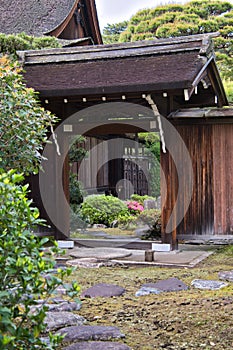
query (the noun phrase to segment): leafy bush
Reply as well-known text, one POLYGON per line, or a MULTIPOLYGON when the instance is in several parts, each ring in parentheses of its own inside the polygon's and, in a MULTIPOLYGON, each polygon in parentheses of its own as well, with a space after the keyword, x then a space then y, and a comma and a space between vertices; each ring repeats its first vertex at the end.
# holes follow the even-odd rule
POLYGON ((155 200, 155 198, 147 195, 142 196, 137 194, 133 194, 132 196, 131 194, 131 198, 133 201, 137 201, 139 204, 144 205, 144 201, 149 199, 154 200, 155 200))
POLYGON ((26 87, 21 74, 22 70, 17 63, 4 56, 0 58, 0 95, 5 97, 0 100, 0 167, 8 170, 12 168, 16 169, 20 172, 27 174, 38 171, 41 160, 41 156, 40 152, 43 148, 48 136, 48 129, 58 119, 50 113, 39 106, 37 95, 33 89, 26 87))
POLYGON ((225 80, 223 81, 225 89, 227 94, 228 100, 230 104, 233 104, 233 81, 227 80, 225 80))
POLYGON ((129 213, 125 214, 127 215, 119 215, 117 222, 117 226, 122 230, 135 230, 137 226, 137 220, 138 216, 134 215, 129 215, 129 213))
MULTIPOLYGON (((23 177, 11 170, 7 173, 0 172, 0 284, 0 349, 9 350, 13 350, 56 349, 59 337, 50 335, 50 345, 44 344, 40 337, 41 333, 46 327, 44 323, 46 308, 43 306, 35 312, 31 312, 32 306, 37 305, 36 300, 41 299, 45 300, 49 297, 56 287, 62 284, 63 278, 71 274, 72 268, 65 271, 60 271, 60 277, 51 275, 50 279, 43 278, 42 274, 47 273, 54 268, 55 262, 49 254, 44 255, 44 246, 48 239, 40 239, 34 236, 32 230, 33 226, 43 223, 39 219, 39 214, 38 210, 30 206, 31 202, 27 198, 27 186, 21 186, 17 184, 23 181, 23 177)), ((73 287, 69 292, 71 297, 79 290, 77 284, 73 282, 73 287)), ((54 253, 58 252, 55 246, 50 252, 54 253)))
POLYGON ((82 203, 84 194, 84 190, 81 182, 77 180, 77 175, 75 174, 70 173, 69 178, 69 184, 70 200, 70 204, 74 205, 78 205, 82 203))
POLYGON ((110 227, 113 221, 118 219, 121 215, 126 215, 130 216, 127 206, 124 202, 117 198, 112 196, 98 195, 92 195, 87 197, 81 207, 81 211, 83 218, 91 224, 103 224, 110 227))
POLYGON ((148 225, 149 227, 148 233, 143 236, 142 238, 145 239, 157 239, 161 237, 161 211, 156 209, 148 209, 141 212, 141 213, 138 217, 138 222, 148 225))
POLYGON ((24 33, 16 34, 11 34, 7 35, 7 34, 0 33, 0 52, 6 54, 13 55, 16 59, 16 51, 30 50, 34 49, 51 48, 61 47, 61 46, 58 40, 54 37, 45 36, 43 37, 36 37, 30 36, 24 33))

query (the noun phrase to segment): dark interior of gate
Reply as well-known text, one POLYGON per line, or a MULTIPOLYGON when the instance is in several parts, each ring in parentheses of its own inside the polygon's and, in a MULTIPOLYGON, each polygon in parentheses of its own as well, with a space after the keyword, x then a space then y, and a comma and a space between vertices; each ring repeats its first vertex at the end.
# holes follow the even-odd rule
MULTIPOLYGON (((217 130, 221 129, 221 136, 226 132, 225 126, 232 124, 232 113, 213 112, 206 118, 207 113, 205 108, 220 107, 227 105, 226 95, 216 66, 212 44, 211 35, 196 35, 192 36, 143 42, 58 49, 25 52, 21 55, 24 65, 27 84, 39 91, 42 104, 57 115, 63 124, 63 133, 59 134, 60 149, 66 149, 69 137, 73 135, 84 135, 97 145, 107 140, 118 140, 117 147, 121 149, 122 158, 114 155, 115 148, 107 150, 113 153, 109 162, 98 170, 97 185, 100 191, 114 191, 119 180, 125 179, 133 182, 132 173, 137 173, 136 183, 140 177, 141 184, 135 191, 143 193, 148 192, 145 173, 139 176, 138 168, 133 163, 127 164, 126 150, 132 152, 133 147, 127 147, 127 142, 137 140, 138 131, 156 131, 164 133, 163 148, 169 144, 171 127, 167 126, 167 122, 181 135, 189 152, 194 169, 192 198, 187 209, 186 202, 190 199, 185 197, 185 191, 179 194, 179 188, 187 186, 186 168, 182 150, 177 144, 169 145, 170 149, 161 152, 161 167, 165 180, 161 183, 163 231, 161 240, 171 243, 174 250, 176 246, 177 235, 229 234, 232 228, 233 220, 224 218, 223 214, 219 214, 217 220, 215 214, 218 198, 213 188, 213 181, 217 183, 218 179, 212 177, 214 170, 211 156, 215 151, 216 157, 220 157, 214 147, 217 130), (183 173, 178 169, 174 157, 180 159, 178 168, 182 165, 183 173), (122 112, 121 107, 130 105, 130 111, 122 112), (168 230, 169 221, 172 216, 173 222, 168 230), (87 115, 91 109, 92 116, 87 115), (203 111, 199 113, 197 107, 203 111)), ((68 159, 61 165, 54 146, 51 156, 54 162, 54 183, 49 185, 54 199, 54 208, 65 223, 63 233, 54 227, 56 238, 69 237, 69 217, 67 212, 56 205, 60 197, 56 190, 56 168, 63 166, 63 186, 68 199, 68 159)), ((32 194, 40 208, 38 188, 32 184, 32 194)))

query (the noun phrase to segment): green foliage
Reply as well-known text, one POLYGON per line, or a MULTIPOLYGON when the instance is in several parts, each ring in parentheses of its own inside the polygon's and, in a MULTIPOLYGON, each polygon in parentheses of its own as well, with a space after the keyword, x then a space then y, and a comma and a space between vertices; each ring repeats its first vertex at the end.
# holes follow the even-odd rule
POLYGON ((137 216, 135 215, 130 215, 129 217, 129 213, 125 213, 127 214, 120 214, 118 217, 117 221, 118 227, 122 230, 128 230, 135 229, 137 226, 137 216))
POLYGON ((78 205, 82 203, 84 194, 84 190, 82 186, 82 183, 77 179, 77 175, 75 174, 70 173, 69 180, 69 187, 70 199, 70 203, 73 205, 78 205))
POLYGON ((228 99, 229 103, 232 104, 233 104, 233 81, 227 80, 225 80, 223 81, 226 92, 228 99))
POLYGON ((117 198, 112 196, 98 195, 92 195, 87 197, 81 207, 81 212, 84 218, 88 223, 93 224, 103 224, 110 227, 113 221, 118 219, 119 217, 126 216, 130 216, 127 206, 124 202, 117 198))
POLYGON ((138 222, 142 223, 149 226, 149 231, 141 238, 144 239, 157 239, 161 237, 161 211, 156 209, 148 209, 141 212, 141 213, 138 217, 138 222))
MULTIPOLYGON (((72 269, 65 271, 60 271, 60 276, 53 276, 49 279, 43 278, 43 274, 47 273, 54 268, 55 262, 49 254, 44 255, 44 246, 48 239, 40 239, 34 236, 32 230, 34 226, 43 223, 39 219, 39 213, 37 209, 30 207, 31 203, 27 198, 27 186, 21 186, 17 184, 23 181, 23 177, 11 170, 7 173, 0 172, 0 200, 1 204, 0 209, 0 349, 9 350, 13 350, 56 349, 59 338, 50 336, 51 340, 50 346, 44 344, 40 338, 42 331, 46 328, 44 323, 46 308, 43 306, 33 313, 30 309, 37 304, 36 300, 41 299, 45 300, 49 297, 56 287, 62 284, 64 277, 71 275, 72 269)), ((76 293, 80 290, 75 282, 69 292, 72 297, 76 293)), ((51 253, 58 253, 57 248, 51 249, 51 253)))
POLYGON ((48 129, 58 119, 49 112, 40 107, 37 96, 34 90, 25 86, 21 74, 22 70, 16 62, 13 62, 5 56, 0 57, 0 95, 4 97, 0 101, 0 167, 7 169, 13 168, 26 174, 38 171, 41 158, 40 152, 47 140, 47 133, 48 129))
POLYGON ((30 50, 34 50, 46 48, 52 48, 61 47, 61 46, 58 40, 54 37, 45 36, 43 37, 36 37, 30 36, 24 33, 18 34, 12 34, 8 35, 1 33, 0 34, 0 52, 4 54, 12 55, 15 57, 17 57, 16 51, 30 50))
MULTIPOLYGON (((72 168, 72 163, 79 162, 86 156, 88 152, 87 151, 84 146, 86 141, 86 138, 81 135, 77 135, 72 141, 71 147, 70 147, 68 155, 69 155, 69 161, 72 168)), ((82 184, 77 178, 77 174, 72 173, 70 170, 69 181, 69 182, 70 204, 78 206, 83 201, 84 191, 82 184)))
POLYGON ((150 179, 150 187, 151 195, 157 198, 160 194, 160 138, 158 133, 152 132, 150 133, 142 133, 138 134, 140 142, 146 143, 145 144, 150 156, 151 154, 155 157, 151 157, 151 166, 149 171, 150 179))
POLYGON ((69 159, 70 163, 82 161, 81 160, 86 157, 87 153, 87 151, 84 146, 86 139, 85 137, 81 135, 77 135, 72 141, 72 144, 69 150, 68 156, 69 154, 69 159))
POLYGON ((190 24, 186 22, 184 23, 174 22, 176 23, 167 23, 159 27, 156 32, 156 36, 159 38, 170 37, 183 36, 195 34, 198 34, 198 26, 192 23, 190 24))
POLYGON ((128 23, 128 21, 124 21, 116 24, 108 24, 103 30, 103 40, 105 44, 109 44, 112 43, 117 42, 121 33, 126 30, 128 23))
POLYGON ((154 200, 155 198, 151 196, 146 195, 142 196, 137 194, 133 194, 132 193, 131 198, 133 201, 137 201, 139 204, 144 205, 144 201, 149 199, 154 200))

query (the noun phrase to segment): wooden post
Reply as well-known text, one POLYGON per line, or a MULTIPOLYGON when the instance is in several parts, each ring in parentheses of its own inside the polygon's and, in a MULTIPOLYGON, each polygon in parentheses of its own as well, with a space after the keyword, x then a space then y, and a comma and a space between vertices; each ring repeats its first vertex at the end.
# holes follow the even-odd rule
POLYGON ((154 261, 154 251, 152 250, 149 250, 145 251, 145 260, 146 262, 150 262, 154 261))
POLYGON ((69 238, 70 232, 70 225, 69 204, 69 188, 69 172, 68 153, 69 145, 68 141, 68 137, 64 134, 59 137, 58 141, 60 149, 61 156, 56 155, 56 202, 55 204, 57 212, 57 221, 59 224, 59 228, 56 229, 55 236, 55 240, 63 240, 69 238), (62 186, 64 193, 60 193, 57 188, 61 188, 61 184, 57 182, 62 182, 62 186), (62 174, 61 178, 59 174, 62 174))

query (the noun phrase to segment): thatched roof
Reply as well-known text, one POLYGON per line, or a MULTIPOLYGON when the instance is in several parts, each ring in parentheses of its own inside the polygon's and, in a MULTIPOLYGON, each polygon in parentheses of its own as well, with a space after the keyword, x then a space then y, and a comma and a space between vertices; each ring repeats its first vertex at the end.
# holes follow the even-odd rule
POLYGON ((41 0, 0 0, 0 33, 13 34, 24 32, 29 35, 37 36, 48 35, 59 37, 68 26, 70 31, 77 34, 70 34, 60 37, 67 39, 76 39, 90 36, 95 44, 101 44, 102 40, 98 21, 95 0, 41 0), (69 27, 71 20, 73 24, 69 27))
POLYGON ((58 1, 52 0, 0 0, 0 32, 7 34, 14 34, 22 32, 32 35, 40 36, 48 33, 59 26, 67 17, 75 6, 78 0, 60 0, 58 1))
POLYGON ((228 104, 214 58, 211 35, 206 34, 142 42, 82 47, 71 49, 58 49, 23 52, 21 54, 26 71, 25 75, 28 85, 33 87, 45 96, 99 94, 127 93, 132 93, 138 91, 152 91, 160 95, 164 93, 180 96, 188 102, 194 94, 195 105, 199 105, 202 99, 204 104, 211 105, 217 95, 218 101, 221 105, 228 104))

